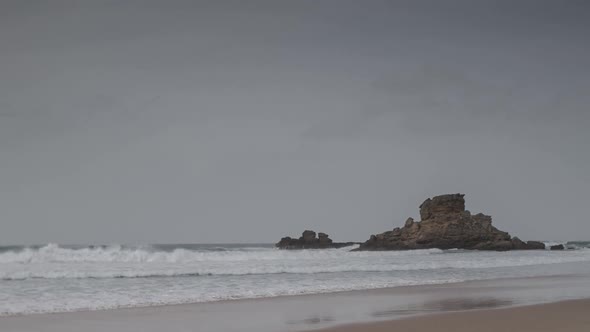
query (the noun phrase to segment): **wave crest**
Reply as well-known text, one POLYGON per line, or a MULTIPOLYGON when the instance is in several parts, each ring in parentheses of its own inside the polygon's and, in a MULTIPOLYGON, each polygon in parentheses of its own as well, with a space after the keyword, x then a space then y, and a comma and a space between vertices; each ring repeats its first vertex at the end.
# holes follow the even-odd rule
POLYGON ((557 253, 548 251, 495 253, 489 252, 473 252, 453 250, 445 251, 436 249, 404 251, 364 252, 349 252, 353 247, 337 249, 313 250, 280 250, 268 247, 264 248, 202 249, 204 250, 180 248, 161 250, 156 247, 145 247, 129 248, 118 245, 80 248, 76 249, 60 247, 54 243, 38 248, 30 248, 0 253, 0 280, 52 279, 81 279, 187 277, 220 276, 266 275, 275 274, 306 274, 352 272, 384 272, 447 269, 474 269, 561 263, 567 262, 590 261, 590 249, 565 251, 557 253))

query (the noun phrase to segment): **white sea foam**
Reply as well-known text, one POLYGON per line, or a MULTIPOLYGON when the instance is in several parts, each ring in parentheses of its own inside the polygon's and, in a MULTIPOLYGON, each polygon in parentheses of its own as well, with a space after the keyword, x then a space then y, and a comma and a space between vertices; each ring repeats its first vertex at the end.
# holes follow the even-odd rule
POLYGON ((285 251, 267 247, 232 248, 210 247, 203 249, 171 247, 164 250, 156 246, 135 247, 111 246, 84 248, 66 248, 52 244, 37 248, 9 250, 0 253, 0 315, 97 309, 164 304, 213 301, 217 300, 317 293, 423 284, 444 283, 479 279, 550 274, 558 274, 571 267, 590 266, 590 250, 546 251, 481 252, 455 250, 443 251, 438 249, 394 252, 350 252, 350 248, 319 250, 285 251))
POLYGON ((176 249, 169 251, 157 251, 146 249, 131 249, 114 246, 76 249, 62 248, 57 245, 52 244, 36 249, 26 249, 19 252, 5 252, 0 255, 0 280, 19 280, 31 278, 137 278, 154 277, 269 274, 278 274, 282 273, 303 274, 349 272, 383 272, 440 269, 467 269, 522 266, 582 261, 590 261, 590 251, 572 251, 559 255, 552 253, 539 252, 532 255, 517 252, 507 253, 482 253, 454 251, 445 252, 437 249, 385 252, 350 252, 351 247, 338 249, 318 250, 285 251, 272 248, 252 248, 245 250, 207 251, 176 249), (483 259, 473 259, 476 254, 483 259))
MULTIPOLYGON (((63 248, 55 244, 49 244, 38 249, 26 248, 20 251, 8 251, 0 254, 0 263, 21 263, 25 264, 48 263, 77 263, 81 262, 108 263, 115 262, 126 263, 185 263, 205 261, 236 261, 256 259, 261 260, 288 259, 296 259, 300 257, 328 257, 340 252, 346 252, 357 247, 353 246, 338 249, 310 251, 282 251, 271 248, 241 248, 237 250, 190 250, 179 248, 171 251, 153 250, 149 248, 124 248, 118 245, 99 247, 90 247, 78 249, 63 248), (292 255, 292 253, 300 253, 300 255, 292 255)), ((442 252, 434 248, 433 252, 442 252)))

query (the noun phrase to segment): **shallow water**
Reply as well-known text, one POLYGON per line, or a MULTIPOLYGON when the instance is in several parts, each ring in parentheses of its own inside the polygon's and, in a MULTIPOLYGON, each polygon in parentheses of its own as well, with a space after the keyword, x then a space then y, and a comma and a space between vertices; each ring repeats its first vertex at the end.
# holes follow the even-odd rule
POLYGON ((395 252, 350 252, 350 248, 323 250, 286 251, 278 250, 269 245, 215 245, 81 246, 60 246, 52 244, 38 247, 0 247, 0 315, 7 315, 76 311, 241 299, 381 288, 412 285, 442 284, 473 280, 576 274, 590 272, 590 249, 580 248, 576 250, 547 251, 482 252, 453 250, 443 251, 438 249, 395 252))
POLYGON ((81 331, 90 332, 115 331, 136 332, 186 331, 233 332, 254 331, 259 332, 300 331, 353 323, 395 319, 418 315, 443 312, 506 307, 584 298, 590 298, 590 263, 563 263, 563 267, 575 274, 544 277, 505 278, 438 285, 414 286, 358 291, 227 301, 164 306, 141 307, 112 310, 0 317, 0 331, 23 332, 41 331, 46 332, 81 331))

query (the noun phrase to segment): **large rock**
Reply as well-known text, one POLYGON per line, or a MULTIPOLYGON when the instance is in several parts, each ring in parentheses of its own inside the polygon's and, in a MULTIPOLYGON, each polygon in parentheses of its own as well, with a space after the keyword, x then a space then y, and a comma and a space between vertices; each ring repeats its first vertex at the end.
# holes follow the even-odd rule
POLYGON ((352 242, 336 243, 332 241, 326 233, 319 233, 317 238, 315 232, 310 230, 305 230, 300 238, 297 239, 289 237, 285 237, 280 240, 275 246, 281 249, 317 249, 340 248, 353 245, 357 243, 352 242))
POLYGON ((533 241, 525 242, 516 237, 512 238, 507 232, 500 231, 492 225, 492 217, 480 213, 475 215, 465 210, 465 200, 463 194, 448 194, 434 197, 423 202, 420 206, 421 221, 416 222, 410 217, 406 222, 404 227, 371 236, 369 240, 362 244, 357 250, 405 250, 434 248, 445 249, 457 248, 462 249, 495 250, 499 251, 516 250, 545 249, 543 243, 533 241))

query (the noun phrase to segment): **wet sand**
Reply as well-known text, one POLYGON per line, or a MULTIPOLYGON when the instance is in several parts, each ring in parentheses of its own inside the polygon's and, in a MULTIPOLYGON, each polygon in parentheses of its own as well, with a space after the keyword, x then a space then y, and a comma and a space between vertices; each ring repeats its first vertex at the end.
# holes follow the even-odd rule
POLYGON ((496 332, 500 331, 537 332, 590 332, 590 300, 587 299, 511 308, 503 309, 470 311, 444 314, 436 314, 376 323, 356 324, 319 330, 315 332, 388 332, 392 331, 423 332, 431 331, 444 332, 496 332))
MULTIPOLYGON (((417 324, 413 325, 399 325, 400 331, 443 331, 437 325, 448 326, 449 331, 463 331, 452 325, 443 325, 458 323, 459 319, 465 319, 465 331, 483 332, 479 319, 485 319, 485 315, 492 317, 502 312, 513 319, 508 324, 492 331, 529 331, 517 326, 532 323, 533 317, 524 318, 520 323, 517 313, 529 313, 540 320, 550 317, 558 322, 577 322, 581 311, 590 316, 589 302, 569 302, 557 305, 555 310, 532 312, 539 309, 516 308, 505 311, 472 311, 590 298, 590 275, 584 274, 542 277, 488 280, 439 285, 402 287, 361 291, 216 302, 66 313, 0 317, 0 331, 21 332, 54 332, 73 331, 96 332, 136 332, 187 331, 232 332, 236 331, 277 332, 315 330, 343 326, 329 331, 380 331, 393 330, 395 324, 417 324), (410 320, 372 324, 368 326, 353 326, 348 324, 406 319, 410 320), (465 316, 424 316, 424 315, 463 311, 465 316), (442 319, 442 324, 431 319, 442 319), (410 318, 422 315, 426 318, 410 318)), ((580 331, 561 329, 551 331, 580 331)))

